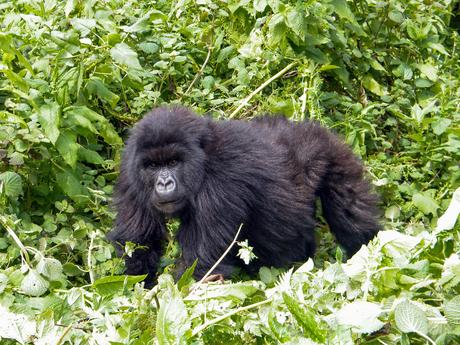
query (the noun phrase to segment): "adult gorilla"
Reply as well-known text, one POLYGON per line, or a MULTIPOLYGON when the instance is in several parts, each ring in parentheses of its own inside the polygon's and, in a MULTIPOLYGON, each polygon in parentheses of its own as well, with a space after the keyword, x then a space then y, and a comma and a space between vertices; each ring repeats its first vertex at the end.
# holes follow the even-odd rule
MULTIPOLYGON (((261 266, 285 266, 312 256, 315 249, 314 230, 315 198, 320 197, 325 218, 338 241, 351 256, 379 231, 376 203, 378 198, 371 193, 369 184, 363 177, 363 165, 338 138, 314 122, 292 123, 280 116, 267 116, 251 121, 215 121, 205 117, 199 117, 185 107, 157 108, 142 119, 134 128, 127 142, 122 161, 121 172, 116 188, 115 201, 118 213, 114 229, 109 235, 110 240, 117 243, 117 251, 121 254, 121 245, 128 241, 143 245, 125 260, 128 274, 149 274, 150 279, 154 278, 162 249, 162 242, 166 237, 165 217, 178 217, 181 223, 177 238, 182 250, 182 266, 189 266, 198 258, 195 276, 201 278, 219 258, 232 241, 240 224, 245 224, 239 237, 248 240, 258 258, 246 268, 255 269, 261 266)), ((242 261, 236 257, 236 250, 223 260, 214 273, 228 277, 236 266, 241 266, 242 261)))

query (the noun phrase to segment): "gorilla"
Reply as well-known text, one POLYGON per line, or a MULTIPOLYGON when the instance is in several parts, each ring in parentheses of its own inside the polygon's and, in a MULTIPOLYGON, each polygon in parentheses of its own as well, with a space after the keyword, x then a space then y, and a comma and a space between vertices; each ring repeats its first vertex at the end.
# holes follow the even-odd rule
POLYGON ((364 176, 362 163, 340 139, 317 123, 309 121, 294 123, 281 116, 265 115, 251 121, 231 120, 216 121, 208 117, 199 117, 187 108, 177 106, 156 108, 136 124, 128 138, 122 159, 120 176, 116 184, 114 201, 117 212, 114 228, 107 236, 116 245, 118 256, 123 253, 123 245, 128 241, 141 245, 130 257, 125 255, 126 273, 132 275, 148 274, 150 281, 154 280, 166 234, 165 219, 176 216, 181 222, 177 235, 182 252, 178 267, 189 267, 197 260, 194 276, 199 279, 214 265, 231 243, 242 223, 239 240, 247 239, 257 257, 247 266, 237 257, 235 249, 224 258, 213 273, 228 278, 238 266, 252 273, 262 266, 280 267, 303 261, 315 254, 315 199, 320 198, 324 217, 337 240, 349 255, 353 255, 364 244, 368 243, 379 230, 378 200, 364 176))

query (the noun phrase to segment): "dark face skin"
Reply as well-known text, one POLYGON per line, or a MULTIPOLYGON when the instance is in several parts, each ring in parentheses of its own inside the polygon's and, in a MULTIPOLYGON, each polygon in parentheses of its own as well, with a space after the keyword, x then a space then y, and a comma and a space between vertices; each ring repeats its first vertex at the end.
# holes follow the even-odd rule
POLYGON ((154 207, 161 212, 169 216, 176 216, 184 206, 186 202, 186 192, 183 181, 183 172, 185 163, 178 153, 171 151, 175 154, 170 154, 167 148, 161 148, 159 149, 151 149, 145 152, 141 161, 141 176, 147 188, 152 188, 151 199, 154 207))

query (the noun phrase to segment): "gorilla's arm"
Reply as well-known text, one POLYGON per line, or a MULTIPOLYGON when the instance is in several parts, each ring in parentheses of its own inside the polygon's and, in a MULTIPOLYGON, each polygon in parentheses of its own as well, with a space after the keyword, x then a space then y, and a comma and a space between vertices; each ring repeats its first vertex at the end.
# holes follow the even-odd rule
MULTIPOLYGON (((219 259, 232 242, 240 225, 245 223, 247 216, 247 202, 244 197, 248 198, 251 192, 239 182, 232 179, 231 168, 219 170, 221 174, 213 174, 208 171, 207 178, 190 208, 190 213, 181 219, 182 223, 178 233, 177 238, 182 249, 182 256, 181 260, 186 267, 190 267, 197 258, 198 260, 194 275, 197 279, 203 277, 207 272, 219 259)), ((239 262, 236 256, 237 249, 233 247, 231 252, 227 254, 212 274, 220 274, 226 278, 230 277, 239 262)), ((243 234, 239 234, 242 239, 243 234)))
POLYGON ((120 257, 124 254, 123 247, 127 241, 132 242, 140 246, 131 256, 124 255, 126 265, 126 273, 130 275, 135 275, 148 274, 147 281, 152 281, 156 275, 157 268, 159 260, 162 254, 162 248, 161 244, 166 234, 164 218, 152 209, 149 205, 147 190, 141 187, 136 183, 128 182, 127 171, 128 167, 122 167, 120 176, 116 187, 115 196, 115 205, 117 209, 117 215, 114 230, 107 235, 108 239, 115 244, 116 252, 120 257))

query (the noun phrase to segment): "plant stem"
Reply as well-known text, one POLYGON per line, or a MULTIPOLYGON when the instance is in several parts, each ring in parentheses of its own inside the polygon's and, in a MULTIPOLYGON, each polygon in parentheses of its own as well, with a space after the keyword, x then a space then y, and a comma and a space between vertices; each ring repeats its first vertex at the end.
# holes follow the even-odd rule
POLYGON ((227 318, 240 312, 248 310, 268 303, 272 301, 271 299, 269 299, 259 302, 246 306, 238 308, 228 313, 216 318, 209 321, 196 328, 192 332, 192 336, 195 336, 201 332, 206 328, 223 320, 227 318))
POLYGON ((258 93, 262 90, 272 82, 283 75, 293 67, 298 64, 296 63, 298 62, 293 62, 287 66, 276 74, 267 80, 256 89, 249 95, 244 99, 242 100, 240 104, 229 116, 230 119, 235 117, 235 116, 243 107, 247 106, 249 101, 258 93))
POLYGON ((193 288, 191 291, 191 293, 197 289, 209 276, 213 271, 221 262, 235 244, 242 228, 243 224, 241 224, 234 238, 223 254, 221 256, 202 278, 193 288))
POLYGON ((1 216, 0 217, 0 222, 7 232, 13 239, 16 244, 19 248, 22 256, 24 260, 27 265, 29 264, 30 260, 26 247, 24 246, 19 238, 11 227, 7 225, 7 221, 5 217, 1 216))
POLYGON ((94 272, 92 266, 92 260, 91 256, 93 248, 95 234, 91 232, 90 237, 90 244, 88 249, 87 262, 90 279, 91 283, 94 283, 94 272))

